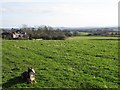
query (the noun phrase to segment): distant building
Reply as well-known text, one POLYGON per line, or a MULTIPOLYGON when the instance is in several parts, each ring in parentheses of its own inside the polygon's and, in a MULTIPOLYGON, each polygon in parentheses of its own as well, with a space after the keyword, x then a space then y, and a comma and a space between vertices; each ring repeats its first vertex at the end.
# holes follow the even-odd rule
POLYGON ((12 38, 15 39, 28 39, 29 38, 27 34, 25 33, 27 32, 22 32, 19 30, 15 31, 17 32, 12 32, 12 38))
POLYGON ((29 39, 29 36, 25 33, 27 32, 22 32, 19 30, 16 31, 11 33, 12 32, 6 32, 2 33, 2 37, 5 39, 20 39, 18 40, 25 39, 29 39))

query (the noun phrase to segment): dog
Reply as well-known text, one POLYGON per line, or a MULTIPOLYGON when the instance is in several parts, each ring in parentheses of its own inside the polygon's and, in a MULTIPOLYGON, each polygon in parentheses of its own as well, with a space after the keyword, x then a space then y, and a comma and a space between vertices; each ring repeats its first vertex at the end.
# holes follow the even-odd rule
POLYGON ((23 72, 21 75, 22 80, 25 82, 27 82, 27 84, 29 84, 33 82, 35 82, 36 84, 35 77, 35 70, 31 67, 30 69, 28 66, 28 71, 23 72))

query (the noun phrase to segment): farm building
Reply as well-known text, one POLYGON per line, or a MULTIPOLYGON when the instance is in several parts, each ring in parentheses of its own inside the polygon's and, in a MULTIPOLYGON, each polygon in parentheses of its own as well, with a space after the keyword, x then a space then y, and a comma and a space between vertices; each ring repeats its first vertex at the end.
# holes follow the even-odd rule
POLYGON ((24 39, 28 39, 29 38, 27 34, 25 33, 27 32, 22 32, 19 30, 18 30, 14 32, 3 32, 2 34, 2 38, 5 39, 20 39, 18 40, 24 39))

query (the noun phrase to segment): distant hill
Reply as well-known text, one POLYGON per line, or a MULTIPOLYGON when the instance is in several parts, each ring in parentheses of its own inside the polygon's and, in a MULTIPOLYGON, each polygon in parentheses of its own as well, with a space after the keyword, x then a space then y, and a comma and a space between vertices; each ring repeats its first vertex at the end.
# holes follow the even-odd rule
POLYGON ((57 27, 62 30, 73 31, 95 31, 100 30, 113 31, 118 31, 118 27, 57 27))
MULTIPOLYGON (((57 28, 61 30, 74 31, 93 31, 100 30, 113 31, 118 31, 118 27, 51 27, 56 29, 57 28)), ((11 30, 12 28, 4 28, 0 28, 0 30, 11 30)), ((21 29, 19 28, 14 28, 12 29, 21 29)), ((34 26, 33 28, 35 28, 34 26)))

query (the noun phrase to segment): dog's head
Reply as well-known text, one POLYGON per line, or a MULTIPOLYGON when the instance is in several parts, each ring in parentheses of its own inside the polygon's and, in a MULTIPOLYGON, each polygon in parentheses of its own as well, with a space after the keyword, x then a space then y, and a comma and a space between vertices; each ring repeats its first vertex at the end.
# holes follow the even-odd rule
POLYGON ((28 66, 28 73, 33 72, 35 75, 35 71, 34 68, 31 67, 30 69, 28 66))
POLYGON ((35 70, 31 67, 32 68, 28 68, 28 78, 27 83, 30 83, 35 80, 35 70))

